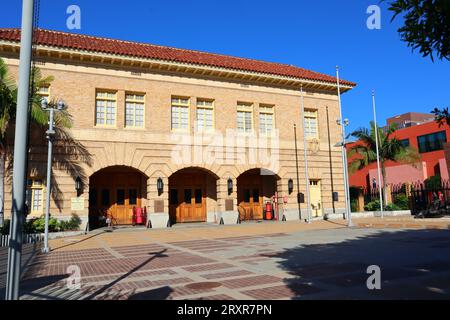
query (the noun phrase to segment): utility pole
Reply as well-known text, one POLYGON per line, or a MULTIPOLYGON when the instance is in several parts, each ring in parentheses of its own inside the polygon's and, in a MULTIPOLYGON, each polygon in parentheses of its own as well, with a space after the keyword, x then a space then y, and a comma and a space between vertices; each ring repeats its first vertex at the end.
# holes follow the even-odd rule
POLYGON ((19 79, 16 118, 13 169, 13 180, 12 207, 7 272, 5 300, 18 300, 21 269, 22 239, 23 225, 26 212, 25 207, 25 197, 27 172, 26 171, 26 162, 29 113, 30 82, 32 44, 33 23, 34 9, 34 0, 23 0, 20 56, 19 71, 19 79))
POLYGON ((344 176, 344 184, 345 206, 346 216, 348 220, 348 227, 352 227, 353 225, 351 217, 351 212, 349 194, 348 173, 347 158, 347 154, 345 144, 346 137, 345 134, 345 128, 348 124, 348 119, 343 119, 342 115, 341 94, 340 89, 339 68, 337 65, 336 67, 337 88, 340 117, 338 121, 342 128, 342 156, 344 176))
POLYGON ((378 181, 379 195, 381 218, 384 218, 383 203, 382 191, 381 182, 381 175, 380 164, 379 149, 378 128, 377 123, 376 112, 375 95, 375 91, 372 91, 373 115, 374 113, 374 125, 375 133, 376 145, 377 165, 378 181))
POLYGON ((307 207, 307 223, 311 223, 311 211, 310 190, 309 170, 308 161, 308 153, 307 146, 306 127, 305 114, 304 103, 304 99, 303 86, 301 86, 301 112, 303 119, 302 118, 303 128, 303 138, 304 150, 305 172, 306 193, 307 207))

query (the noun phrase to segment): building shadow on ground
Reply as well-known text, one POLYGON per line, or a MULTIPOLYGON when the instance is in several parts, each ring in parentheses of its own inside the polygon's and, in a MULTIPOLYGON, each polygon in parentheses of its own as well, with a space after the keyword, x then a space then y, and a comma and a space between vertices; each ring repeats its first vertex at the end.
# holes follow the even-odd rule
POLYGON ((131 275, 139 270, 153 260, 159 258, 165 258, 169 256, 164 253, 168 250, 164 249, 157 252, 153 252, 149 253, 150 257, 126 273, 107 284, 103 286, 102 287, 85 298, 84 300, 88 300, 93 299, 105 292, 106 292, 111 288, 122 280, 123 280, 131 276, 131 275))
POLYGON ((128 297, 128 300, 165 300, 169 298, 171 294, 174 290, 171 287, 167 286, 166 286, 137 293, 136 293, 128 297))
POLYGON ((283 280, 292 293, 293 299, 450 299, 450 230, 420 230, 384 231, 380 230, 368 235, 357 236, 340 242, 320 243, 303 245, 267 256, 278 259, 278 267, 289 273, 290 277, 283 280), (372 265, 380 266, 381 284, 381 290, 368 290, 367 281, 372 274, 367 272, 367 268, 372 265))

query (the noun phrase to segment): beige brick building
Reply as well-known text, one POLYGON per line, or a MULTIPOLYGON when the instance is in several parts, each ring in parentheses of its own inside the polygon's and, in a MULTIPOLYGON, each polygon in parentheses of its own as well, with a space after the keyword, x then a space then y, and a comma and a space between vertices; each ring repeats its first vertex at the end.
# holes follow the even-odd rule
MULTIPOLYGON (((341 149, 334 146, 340 141, 339 112, 336 78, 291 66, 186 50, 40 30, 36 55, 37 65, 45 76, 52 75, 55 79, 40 93, 50 99, 64 99, 75 125, 69 131, 84 150, 85 158, 73 156, 70 146, 56 148, 54 174, 58 189, 51 203, 51 215, 63 218, 75 213, 94 226, 98 217, 108 211, 118 223, 130 224, 132 207, 146 207, 148 214, 169 213, 173 222, 205 221, 215 222, 220 214, 239 212, 242 219, 262 219, 264 203, 276 194, 280 200, 279 211, 298 212, 297 192, 306 193, 303 133, 307 134, 310 188, 313 217, 344 209, 341 149), (297 188, 294 124, 297 128, 299 186, 297 188), (303 88, 306 127, 303 131, 303 115, 301 111, 301 88, 303 88), (78 176, 83 181, 81 190, 77 192, 74 182, 78 176), (339 201, 332 202, 332 191, 339 192, 339 201)), ((32 148, 29 157, 29 204, 31 215, 41 215, 44 211, 46 164, 46 143, 43 136, 32 131, 30 142, 32 148)), ((0 29, 0 55, 7 63, 13 76, 17 76, 20 31, 13 29, 0 29)), ((8 217, 11 206, 11 188, 7 179, 5 212, 8 217)), ((341 91, 345 92, 355 86, 352 82, 341 81, 341 91)), ((303 219, 306 215, 306 203, 300 205, 303 219)))

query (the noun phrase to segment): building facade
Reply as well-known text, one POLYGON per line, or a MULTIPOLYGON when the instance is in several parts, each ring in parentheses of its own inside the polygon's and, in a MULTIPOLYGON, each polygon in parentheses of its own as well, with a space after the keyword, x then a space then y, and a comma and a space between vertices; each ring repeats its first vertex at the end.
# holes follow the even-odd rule
MULTIPOLYGON (((420 156, 420 161, 414 166, 390 161, 386 162, 386 174, 387 184, 394 184, 422 182, 427 179, 433 176, 439 176, 444 180, 449 180, 449 175, 445 152, 445 147, 450 138, 450 129, 447 125, 441 126, 435 122, 433 114, 411 113, 400 115, 387 119, 387 125, 395 123, 398 127, 393 136, 402 142, 405 146, 409 146, 417 150, 420 156)), ((368 166, 350 175, 350 185, 368 188, 372 187, 374 181, 378 186, 377 163, 373 163, 368 166)), ((353 143, 347 145, 347 149, 351 147, 353 143)))
MULTIPOLYGON (((48 100, 63 99, 74 121, 69 131, 74 141, 68 144, 56 141, 53 175, 56 187, 51 202, 51 216, 66 218, 75 213, 85 221, 92 220, 109 211, 118 224, 130 224, 132 207, 145 207, 148 213, 169 213, 172 222, 217 222, 218 213, 238 212, 243 220, 262 218, 264 202, 276 195, 283 210, 298 212, 297 193, 306 191, 303 149, 303 131, 307 136, 310 180, 314 215, 343 210, 343 174, 340 148, 334 146, 339 142, 341 128, 336 124, 339 114, 336 78, 291 66, 194 51, 44 30, 38 30, 35 53, 36 63, 44 76, 51 76, 55 79, 38 90, 48 100), (306 130, 303 130, 303 116, 301 112, 301 88, 303 88, 306 130), (299 179, 297 184, 297 171, 294 123, 296 128, 299 179), (332 191, 340 193, 339 201, 332 202, 332 191), (77 178, 82 181, 82 190, 74 189, 77 178)), ((44 213, 46 146, 45 136, 33 129, 30 135, 29 174, 29 206, 31 217, 44 213)), ((17 77, 20 29, 0 29, 0 55, 7 63, 12 74, 17 77)), ((8 217, 11 206, 11 185, 6 181, 5 213, 8 217)), ((341 91, 346 92, 355 86, 351 82, 341 81, 341 91)), ((306 204, 301 204, 303 219, 306 215, 306 204)))

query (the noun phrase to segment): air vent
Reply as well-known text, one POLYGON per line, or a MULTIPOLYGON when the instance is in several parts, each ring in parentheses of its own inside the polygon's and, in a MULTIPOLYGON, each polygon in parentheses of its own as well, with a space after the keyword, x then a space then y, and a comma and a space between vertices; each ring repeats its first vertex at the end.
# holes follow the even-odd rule
POLYGON ((39 65, 44 66, 45 64, 45 62, 43 61, 35 61, 35 65, 39 65))
POLYGON ((251 87, 247 84, 241 84, 239 85, 243 88, 248 88, 251 87))
POLYGON ((139 72, 131 72, 131 75, 136 76, 141 76, 143 75, 139 72))

